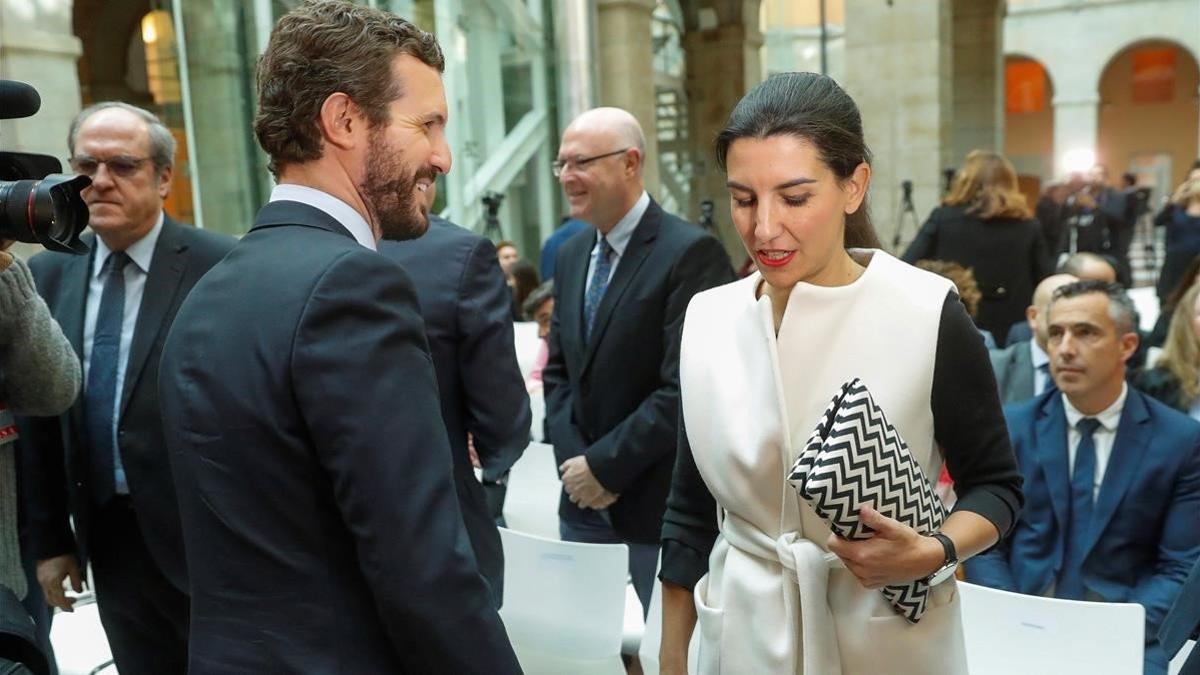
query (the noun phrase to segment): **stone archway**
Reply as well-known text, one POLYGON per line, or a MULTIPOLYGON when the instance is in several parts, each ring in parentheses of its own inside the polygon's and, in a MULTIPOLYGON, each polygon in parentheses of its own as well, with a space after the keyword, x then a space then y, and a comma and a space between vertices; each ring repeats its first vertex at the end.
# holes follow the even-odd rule
POLYGON ((1043 64, 1034 57, 1013 54, 1005 57, 1005 90, 1004 153, 1013 163, 1017 170, 1022 191, 1033 206, 1044 183, 1052 180, 1054 173, 1053 161, 1054 151, 1054 115, 1053 108, 1054 84, 1043 64))
POLYGON ((1155 189, 1157 197, 1182 180, 1197 155, 1200 139, 1200 69, 1195 56, 1184 46, 1169 40, 1145 39, 1126 46, 1112 56, 1101 73, 1097 85, 1099 97, 1099 115, 1096 153, 1099 161, 1109 167, 1114 179, 1126 171, 1138 174, 1140 182, 1155 189))

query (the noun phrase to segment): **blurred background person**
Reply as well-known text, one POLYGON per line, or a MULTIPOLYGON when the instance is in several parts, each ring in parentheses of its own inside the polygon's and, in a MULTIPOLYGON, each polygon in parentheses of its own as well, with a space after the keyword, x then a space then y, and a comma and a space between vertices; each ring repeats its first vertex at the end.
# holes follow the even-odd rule
POLYGON ((1096 203, 1096 208, 1108 216, 1110 225, 1111 246, 1108 252, 1116 260, 1123 285, 1129 287, 1131 280, 1130 273, 1129 250, 1135 230, 1134 206, 1135 202, 1126 190, 1117 188, 1110 184, 1108 168, 1102 164, 1096 164, 1088 172, 1088 191, 1096 203))
POLYGON ((1150 347, 1162 347, 1166 340, 1173 312, 1183 295, 1200 280, 1200 255, 1196 255, 1181 275, 1175 286, 1160 305, 1160 311, 1154 327, 1146 339, 1150 347))
POLYGON ((511 273, 512 267, 521 257, 520 253, 515 244, 507 240, 503 240, 496 243, 496 251, 498 260, 505 277, 511 279, 511 273))
POLYGON ((1169 327, 1162 352, 1152 368, 1145 370, 1136 376, 1135 381, 1137 387, 1154 398, 1200 421, 1200 305, 1200 285, 1194 284, 1181 295, 1170 315, 1169 327))
POLYGON ((1155 226, 1166 227, 1165 254, 1156 289, 1161 302, 1165 303, 1168 296, 1184 275, 1189 264, 1200 252, 1200 169, 1193 169, 1186 180, 1175 189, 1168 203, 1155 217, 1155 226))
POLYGON ((1055 289, 1078 280, 1075 276, 1067 274, 1055 274, 1043 280, 1036 288, 1030 305, 1026 308, 1025 337, 1014 339, 1011 331, 1008 344, 1002 349, 992 351, 990 355, 1002 402, 1006 404, 1031 398, 1054 386, 1050 376, 1049 357, 1047 353, 1048 329, 1046 322, 1047 311, 1055 289))
POLYGON ((523 308, 526 298, 538 287, 539 283, 537 268, 530 262, 524 259, 517 259, 511 266, 509 275, 512 299, 511 304, 512 320, 517 321, 530 321, 533 319, 524 314, 523 308))
MULTIPOLYGON (((916 267, 933 273, 948 279, 954 283, 960 300, 974 322, 978 313, 979 302, 982 296, 972 270, 954 262, 935 260, 920 260, 915 263, 916 267)), ((977 321, 976 326, 985 345, 989 350, 997 348, 996 341, 993 335, 988 331, 978 327, 977 321)))
POLYGON ((539 340, 539 347, 534 366, 526 383, 527 389, 532 392, 536 390, 540 392, 542 388, 542 373, 548 358, 548 340, 555 301, 554 296, 554 281, 545 281, 526 297, 522 307, 523 312, 526 317, 537 324, 537 333, 539 340))
POLYGON ((559 226, 544 242, 540 255, 540 277, 543 282, 551 281, 554 277, 557 252, 559 246, 580 231, 586 228, 587 224, 580 220, 572 218, 568 215, 563 217, 559 226))
POLYGON ((1011 326, 1022 321, 1027 300, 1038 282, 1052 272, 1052 264, 1038 225, 1017 186, 1016 172, 1009 161, 996 152, 976 150, 969 153, 942 205, 934 210, 904 254, 903 260, 910 263, 923 259, 951 261, 972 269, 981 294, 976 324, 1000 340, 1005 339, 1011 326))

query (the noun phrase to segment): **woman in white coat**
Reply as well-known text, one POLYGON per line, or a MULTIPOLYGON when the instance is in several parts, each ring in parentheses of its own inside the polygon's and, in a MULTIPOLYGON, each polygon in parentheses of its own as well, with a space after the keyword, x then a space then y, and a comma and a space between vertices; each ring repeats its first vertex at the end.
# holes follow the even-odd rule
POLYGON ((733 222, 758 270, 751 277, 696 295, 688 309, 682 336, 680 449, 663 529, 663 673, 685 673, 688 644, 699 618, 699 672, 834 675, 966 673, 966 663, 953 569, 957 563, 992 546, 1011 528, 1021 509, 1020 480, 985 347, 948 281, 904 264, 881 250, 867 217, 865 199, 872 172, 857 106, 831 79, 808 72, 773 76, 743 97, 717 141, 717 162, 727 173, 733 222), (855 543, 837 537, 785 481, 787 472, 841 384, 860 377, 929 477, 938 476, 944 460, 955 483, 959 502, 938 533, 928 537, 863 505, 860 515, 876 534, 855 543), (925 616, 913 625, 893 610, 878 589, 884 585, 921 579, 934 583, 925 616))

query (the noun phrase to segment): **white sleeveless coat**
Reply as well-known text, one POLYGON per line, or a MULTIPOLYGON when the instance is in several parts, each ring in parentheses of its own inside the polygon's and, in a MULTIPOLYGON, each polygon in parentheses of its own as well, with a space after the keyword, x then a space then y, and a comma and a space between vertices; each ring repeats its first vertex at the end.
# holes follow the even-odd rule
POLYGON ((851 251, 867 270, 851 285, 829 288, 802 283, 793 288, 777 339, 768 297, 756 298, 760 274, 695 295, 689 306, 683 331, 680 364, 681 397, 685 426, 697 468, 718 504, 720 532, 710 558, 710 570, 696 586, 700 673, 802 673, 806 675, 956 675, 967 672, 958 599, 953 580, 935 587, 927 613, 915 626, 895 613, 877 590, 865 590, 824 544, 831 531, 783 479, 840 385, 856 377, 861 378, 930 477, 939 476, 942 460, 934 445, 931 394, 937 338, 943 305, 953 286, 947 279, 910 267, 882 251, 851 251))

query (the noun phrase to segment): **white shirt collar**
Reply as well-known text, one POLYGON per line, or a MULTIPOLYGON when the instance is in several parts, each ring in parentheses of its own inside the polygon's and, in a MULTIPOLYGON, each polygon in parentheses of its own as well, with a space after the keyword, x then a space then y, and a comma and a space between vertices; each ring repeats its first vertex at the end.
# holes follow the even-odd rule
MULTIPOLYGON (((639 198, 631 209, 621 218, 610 232, 605 237, 618 258, 622 255, 635 230, 645 213, 650 203, 650 197, 644 189, 639 198)), ((596 241, 599 242, 600 234, 597 229, 596 241)))
POLYGON ((1044 364, 1049 364, 1049 359, 1048 354, 1037 344, 1036 339, 1032 339, 1029 341, 1032 360, 1032 364, 1035 369, 1044 364))
MULTIPOLYGON (((130 259, 140 270, 144 274, 149 274, 155 248, 163 227, 164 219, 164 213, 160 210, 155 226, 149 232, 136 242, 128 247, 125 252, 130 259)), ((97 277, 104 268, 104 264, 112 252, 98 235, 95 240, 96 251, 91 272, 93 277, 97 277)))
POLYGON ((322 190, 298 184, 277 184, 273 189, 269 201, 294 201, 314 207, 328 214, 346 228, 360 245, 372 250, 377 250, 377 243, 373 232, 363 215, 345 202, 322 190))
POLYGON ((1079 420, 1085 417, 1092 417, 1098 420, 1103 429, 1110 432, 1115 432, 1118 426, 1126 399, 1128 387, 1123 383, 1120 395, 1108 408, 1095 415, 1085 415, 1073 406, 1065 393, 1061 395, 1069 428, 1075 428, 1079 420))

